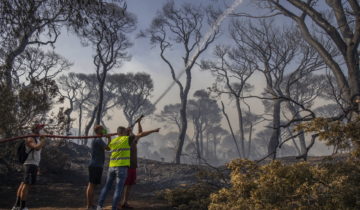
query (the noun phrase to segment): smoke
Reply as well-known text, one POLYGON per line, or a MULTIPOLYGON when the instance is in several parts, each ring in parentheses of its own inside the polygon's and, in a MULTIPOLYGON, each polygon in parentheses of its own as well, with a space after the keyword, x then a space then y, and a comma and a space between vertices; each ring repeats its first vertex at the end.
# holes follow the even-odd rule
MULTIPOLYGON (((197 48, 197 50, 189 60, 185 67, 176 78, 177 80, 181 78, 189 64, 192 63, 195 58, 198 54, 201 49, 203 49, 203 48, 206 43, 210 38, 218 29, 225 18, 229 15, 241 4, 243 0, 235 0, 232 5, 225 10, 216 20, 214 24, 213 24, 211 28, 205 35, 197 48)), ((172 88, 175 84, 174 80, 169 86, 159 97, 154 103, 154 106, 156 106, 158 102, 162 100, 162 99, 172 88)))

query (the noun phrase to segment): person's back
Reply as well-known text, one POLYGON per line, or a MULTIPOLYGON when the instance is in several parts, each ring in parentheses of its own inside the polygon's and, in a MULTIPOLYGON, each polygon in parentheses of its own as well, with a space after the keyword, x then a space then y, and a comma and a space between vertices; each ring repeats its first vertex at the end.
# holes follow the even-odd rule
MULTIPOLYGON (((42 148, 41 148, 38 150, 33 149, 26 144, 25 143, 26 153, 28 153, 29 154, 27 158, 24 163, 24 165, 34 165, 38 167, 40 163, 41 160, 41 156, 42 148)), ((35 137, 33 138, 36 144, 40 141, 38 137, 35 137)))
MULTIPOLYGON (((91 157, 88 168, 89 176, 89 182, 86 190, 87 206, 88 209, 92 209, 96 207, 95 206, 93 202, 94 192, 95 186, 101 184, 104 163, 105 161, 105 150, 109 150, 107 144, 103 141, 101 137, 106 134, 106 130, 101 125, 97 125, 93 127, 95 133, 98 137, 94 139, 91 143, 91 157)), ((110 138, 108 136, 108 142, 110 138)))
POLYGON ((130 141, 131 137, 123 135, 125 136, 119 136, 115 138, 110 142, 109 147, 111 151, 110 161, 109 163, 109 167, 120 167, 124 166, 126 167, 130 166, 130 141))
POLYGON ((94 139, 93 140, 91 143, 91 157, 89 165, 89 167, 102 167, 104 166, 105 158, 105 151, 107 144, 99 137, 94 139))

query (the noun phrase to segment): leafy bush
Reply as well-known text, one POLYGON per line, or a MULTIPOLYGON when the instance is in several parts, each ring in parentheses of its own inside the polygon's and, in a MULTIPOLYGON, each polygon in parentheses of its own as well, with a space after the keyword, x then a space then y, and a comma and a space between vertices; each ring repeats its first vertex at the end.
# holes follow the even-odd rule
POLYGON ((256 163, 248 160, 234 160, 229 165, 232 171, 231 176, 231 187, 222 189, 216 193, 211 195, 211 202, 209 206, 209 210, 226 209, 226 210, 233 209, 360 209, 360 160, 352 157, 345 161, 336 162, 332 161, 328 161, 319 165, 311 165, 306 162, 302 162, 290 165, 285 165, 278 161, 274 161, 269 164, 262 166, 257 165, 256 163))
POLYGON ((354 155, 360 156, 360 117, 358 117, 348 122, 341 120, 336 120, 328 118, 316 118, 311 121, 304 123, 302 123, 297 126, 297 130, 302 131, 309 133, 314 133, 318 135, 319 139, 323 141, 328 145, 332 145, 341 150, 352 149, 354 155))

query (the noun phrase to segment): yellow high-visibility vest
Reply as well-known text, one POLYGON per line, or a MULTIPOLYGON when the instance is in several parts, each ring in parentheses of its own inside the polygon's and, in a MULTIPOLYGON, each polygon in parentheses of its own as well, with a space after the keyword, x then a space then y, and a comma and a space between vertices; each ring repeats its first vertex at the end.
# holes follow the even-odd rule
POLYGON ((111 167, 126 166, 130 166, 130 151, 129 136, 120 136, 111 140, 109 147, 111 150, 110 162, 109 166, 111 167))

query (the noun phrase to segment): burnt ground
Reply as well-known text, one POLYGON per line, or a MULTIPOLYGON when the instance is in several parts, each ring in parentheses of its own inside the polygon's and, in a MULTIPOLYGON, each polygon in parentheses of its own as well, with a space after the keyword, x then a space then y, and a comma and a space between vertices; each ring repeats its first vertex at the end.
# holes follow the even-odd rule
MULTIPOLYGON (((85 186, 83 185, 67 184, 57 183, 52 185, 40 184, 38 185, 31 190, 31 194, 29 197, 28 207, 31 209, 45 210, 66 209, 72 210, 79 209, 86 209, 85 202, 85 186)), ((162 210, 173 209, 165 201, 149 196, 142 196, 139 190, 143 190, 144 186, 138 185, 135 189, 134 199, 129 203, 137 209, 164 209, 162 210)), ((11 209, 12 206, 15 200, 16 186, 1 186, 0 191, 1 200, 0 203, 1 209, 11 209)), ((111 209, 111 197, 109 194, 106 204, 107 209, 111 209)), ((100 190, 98 189, 95 194, 98 195, 100 190)), ((98 197, 96 195, 95 200, 98 197)))
MULTIPOLYGON (((30 191, 28 205, 30 209, 48 210, 63 209, 85 209, 86 206, 85 193, 87 182, 87 178, 86 174, 78 174, 73 171, 67 171, 62 174, 61 178, 54 175, 48 176, 45 174, 39 176, 37 185, 33 187, 30 191)), ((166 201, 162 200, 155 195, 154 187, 151 186, 151 184, 140 181, 136 184, 133 190, 132 197, 133 198, 129 203, 137 209, 159 209, 161 210, 174 209, 166 203, 166 201)), ((11 209, 12 205, 14 204, 16 192, 19 181, 21 181, 21 174, 16 174, 15 176, 7 178, 6 183, 3 179, 0 188, 0 209, 11 209)), ((107 209, 111 209, 112 192, 110 192, 106 203, 107 209)), ((95 192, 95 201, 100 192, 100 187, 98 187, 95 192)))
MULTIPOLYGON (((88 166, 90 155, 88 147, 69 143, 61 145, 48 146, 42 154, 42 160, 40 164, 40 169, 41 175, 38 177, 37 184, 30 190, 27 205, 30 209, 38 209, 43 210, 48 209, 52 210, 61 209, 85 209, 86 203, 85 192, 88 180, 88 166)), ((170 174, 164 171, 154 176, 154 171, 160 171, 155 168, 164 168, 160 162, 145 160, 139 160, 139 164, 137 184, 133 188, 130 201, 129 203, 137 209, 158 209, 162 210, 173 209, 166 201, 157 196, 157 192, 170 186, 176 186, 177 182, 171 182, 175 173, 170 174), (157 180, 165 178, 165 183, 172 183, 159 185, 157 180), (166 175, 159 178, 160 174, 166 175)), ((0 209, 11 209, 16 199, 16 191, 22 179, 22 169, 20 165, 13 165, 11 169, 7 169, 0 160, 0 209)), ((113 191, 111 191, 108 196, 106 202, 107 209, 111 209, 111 203, 113 191)), ((102 186, 99 186, 95 191, 95 201, 96 201, 102 186)), ((102 184, 105 183, 107 168, 104 168, 102 184)), ((187 175, 181 178, 187 180, 187 175)), ((174 167, 175 172, 177 167, 174 167)))
MULTIPOLYGON (((176 209, 167 204, 169 203, 158 195, 161 190, 198 183, 197 175, 200 170, 206 170, 205 166, 180 165, 140 159, 139 163, 137 183, 132 190, 132 197, 129 203, 136 209, 152 210, 151 209, 165 210, 176 209)), ((28 205, 30 209, 48 210, 63 209, 73 210, 78 209, 85 209, 86 205, 85 195, 85 191, 88 179, 87 174, 87 167, 86 163, 81 165, 72 163, 72 168, 65 170, 60 174, 45 172, 38 177, 38 182, 30 191, 28 205)), ((0 177, 0 209, 11 209, 15 201, 16 190, 22 178, 22 171, 19 170, 11 175, 4 177, 0 177)), ((108 195, 106 203, 106 209, 111 209, 112 191, 108 195)), ((95 201, 96 201, 102 187, 98 187, 95 192, 95 201)), ((102 185, 105 182, 107 168, 104 169, 102 185)))

